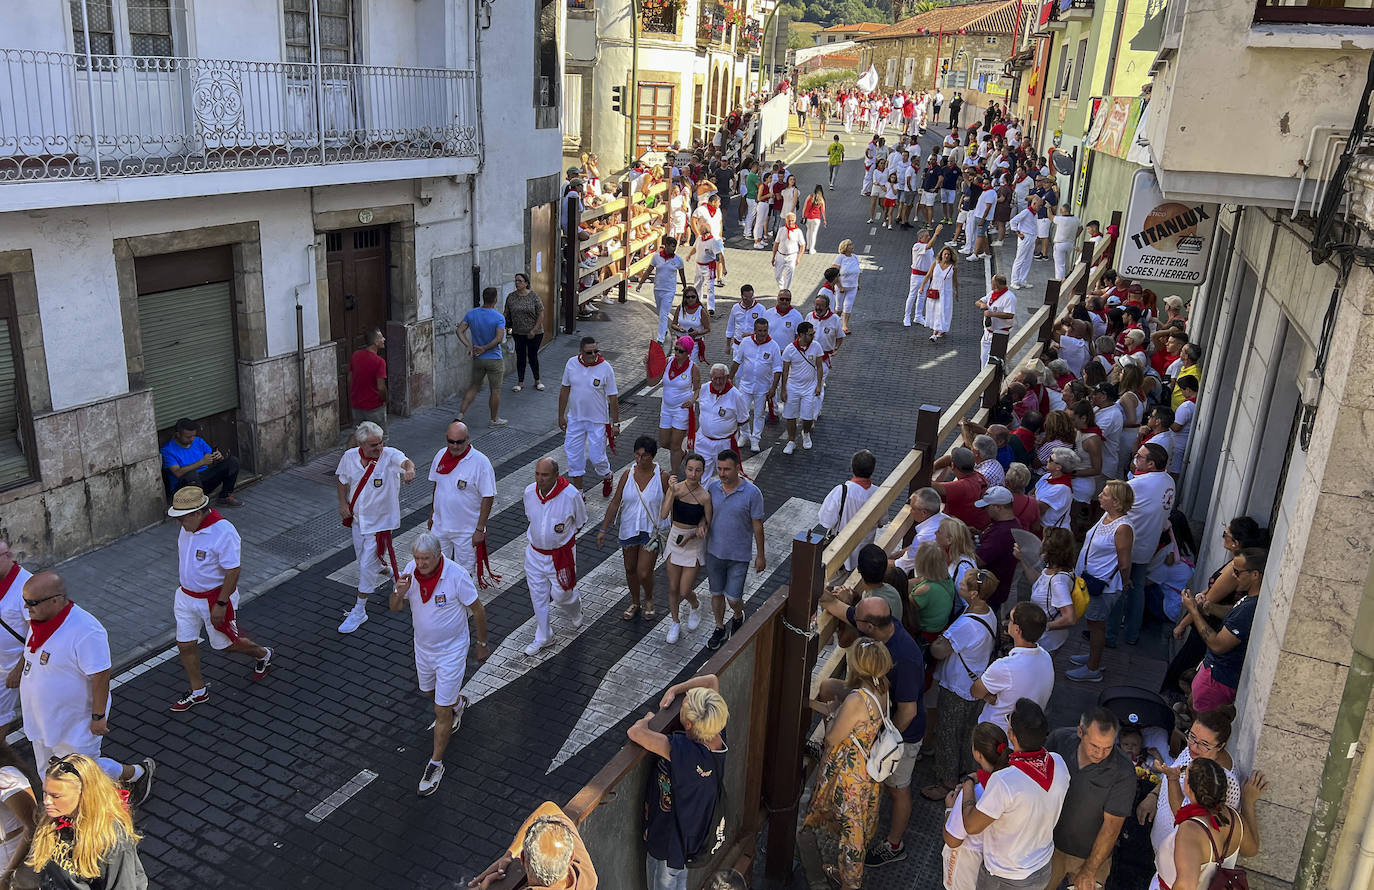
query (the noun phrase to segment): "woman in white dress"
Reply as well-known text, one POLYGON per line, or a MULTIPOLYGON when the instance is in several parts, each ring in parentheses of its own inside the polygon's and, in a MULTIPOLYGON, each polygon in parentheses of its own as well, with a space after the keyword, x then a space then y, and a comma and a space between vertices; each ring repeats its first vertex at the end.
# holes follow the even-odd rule
POLYGON ((860 259, 854 255, 853 243, 851 239, 844 239, 838 246, 839 252, 832 263, 840 272, 837 289, 837 296, 835 310, 840 313, 844 331, 847 336, 850 332, 849 322, 859 288, 861 273, 860 259))
POLYGON ((1218 867, 1233 868, 1239 856, 1253 857, 1261 850, 1255 804, 1268 784, 1262 772, 1254 771, 1241 790, 1239 810, 1226 802, 1228 787, 1227 772, 1210 758, 1199 758, 1183 769, 1156 762, 1177 805, 1171 830, 1156 851, 1156 873, 1150 885, 1151 890, 1205 890, 1210 887, 1218 867), (1184 784, 1192 800, 1190 804, 1182 804, 1184 784))
POLYGON ((796 214, 801 195, 794 175, 789 174, 786 179, 785 186, 780 190, 781 202, 781 210, 776 214, 775 233, 782 228, 785 218, 789 213, 796 214))
POLYGON ((677 239, 680 244, 686 244, 689 236, 688 229, 688 198, 683 195, 679 186, 675 184, 670 188, 669 209, 669 230, 668 234, 677 239))
POLYGON ((621 615, 624 620, 631 620, 640 614, 649 621, 657 618, 654 602, 654 570, 659 551, 651 545, 662 525, 660 517, 662 503, 667 487, 667 476, 655 463, 657 444, 652 436, 639 436, 635 442, 633 463, 622 473, 602 521, 596 539, 597 548, 604 546, 605 536, 612 521, 619 515, 618 536, 624 561, 626 579, 632 603, 621 615))
POLYGON ((931 266, 921 286, 926 295, 926 317, 930 324, 932 333, 929 339, 934 342, 944 338, 950 329, 953 303, 958 290, 957 258, 953 247, 947 246, 940 250, 935 264, 931 266))

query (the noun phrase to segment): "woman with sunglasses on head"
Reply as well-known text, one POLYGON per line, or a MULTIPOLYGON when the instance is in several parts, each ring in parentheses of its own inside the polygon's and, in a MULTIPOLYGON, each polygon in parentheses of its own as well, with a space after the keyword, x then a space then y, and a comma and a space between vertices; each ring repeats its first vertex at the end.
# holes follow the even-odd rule
POLYGON ((1151 842, 1157 852, 1173 830, 1175 815, 1181 807, 1191 802, 1188 787, 1182 777, 1183 771, 1195 760, 1205 758, 1215 761, 1225 772, 1225 805, 1234 810, 1241 804, 1241 783, 1235 771, 1233 758, 1226 749, 1236 711, 1233 705, 1227 705, 1197 715, 1191 727, 1184 735, 1184 747, 1171 762, 1161 764, 1156 770, 1163 772, 1161 783, 1137 805, 1136 819, 1143 825, 1153 824, 1151 828, 1151 842), (1164 782, 1175 782, 1182 793, 1181 799, 1171 795, 1164 782))
POLYGON ((140 836, 134 831, 129 808, 116 785, 93 759, 75 754, 53 761, 44 775, 44 808, 36 826, 27 863, 39 875, 39 887, 50 890, 146 890, 148 882, 135 847, 140 836))

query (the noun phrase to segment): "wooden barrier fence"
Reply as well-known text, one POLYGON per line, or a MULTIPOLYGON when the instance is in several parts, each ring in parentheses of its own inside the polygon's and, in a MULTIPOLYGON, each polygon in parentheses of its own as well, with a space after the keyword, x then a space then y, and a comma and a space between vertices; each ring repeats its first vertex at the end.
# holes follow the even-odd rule
POLYGON ((660 182, 632 195, 619 197, 579 213, 577 198, 564 197, 567 222, 565 233, 579 232, 579 224, 614 217, 616 222, 606 226, 585 240, 565 236, 562 313, 564 333, 573 333, 576 317, 582 306, 616 288, 618 302, 626 302, 628 281, 647 267, 667 228, 668 216, 668 183, 660 182), (581 265, 581 256, 586 249, 613 240, 619 240, 619 246, 586 268, 581 265), (594 274, 620 263, 620 270, 584 288, 580 285, 583 277, 594 274), (653 230, 647 238, 632 238, 635 229, 647 223, 653 230), (632 259, 644 249, 649 248, 640 259, 632 259), (648 199, 653 199, 653 207, 645 206, 648 199))

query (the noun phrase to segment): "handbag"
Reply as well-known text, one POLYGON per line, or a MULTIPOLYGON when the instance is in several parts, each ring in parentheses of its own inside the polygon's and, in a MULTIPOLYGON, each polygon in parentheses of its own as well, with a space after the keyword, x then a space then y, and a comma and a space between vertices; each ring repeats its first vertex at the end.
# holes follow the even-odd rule
POLYGON ((843 515, 847 499, 848 483, 841 483, 841 498, 836 525, 832 528, 828 529, 821 543, 823 549, 833 541, 844 524, 843 515))
POLYGON ((928 288, 926 292, 926 300, 929 302, 938 302, 941 297, 939 289, 935 288, 928 288))
MULTIPOLYGON (((883 782, 893 774, 902 758, 904 741, 901 734, 892 723, 887 711, 873 694, 866 689, 860 689, 863 693, 871 699, 881 715, 882 725, 867 753, 865 767, 870 778, 876 782, 883 782)), ((851 733, 850 738, 859 746, 857 738, 851 733)))
MULTIPOLYGON (((666 543, 666 537, 661 526, 650 533, 650 541, 643 546, 653 553, 657 554, 662 552, 666 543)), ((653 513, 648 507, 643 497, 643 492, 633 480, 633 467, 626 471, 631 474, 626 480, 627 484, 634 489, 647 516, 652 519, 653 513)))
POLYGON ((1084 577, 1076 576, 1071 593, 1075 615, 1075 621, 1080 620, 1085 613, 1089 603, 1090 595, 1084 577))
POLYGON ((1223 866, 1225 848, 1229 847, 1239 816, 1232 810, 1226 838, 1220 851, 1210 831, 1208 837, 1213 853, 1213 861, 1217 867, 1208 886, 1209 890, 1248 890, 1248 875, 1243 868, 1223 866))
MULTIPOLYGON (((1106 579, 1100 579, 1085 570, 1079 574, 1075 583, 1074 597, 1077 609, 1078 591, 1079 586, 1083 587, 1087 596, 1093 598, 1103 595, 1109 580, 1119 574, 1119 567, 1118 565, 1106 579)), ((1082 551, 1084 564, 1086 568, 1087 555, 1090 551, 1092 540, 1096 532, 1100 527, 1100 523, 1095 525, 1089 534, 1082 551)))

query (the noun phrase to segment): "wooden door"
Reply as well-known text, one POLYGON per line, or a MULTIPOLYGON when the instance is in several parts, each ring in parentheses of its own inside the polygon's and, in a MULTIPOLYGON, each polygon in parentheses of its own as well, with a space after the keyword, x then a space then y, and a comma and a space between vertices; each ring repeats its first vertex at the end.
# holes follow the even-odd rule
POLYGON ((326 257, 329 293, 331 335, 342 344, 337 354, 340 428, 351 426, 352 420, 349 393, 349 360, 355 351, 365 346, 369 332, 374 329, 385 331, 389 310, 388 226, 378 226, 326 233, 326 257))
POLYGON ((557 201, 530 209, 530 254, 527 266, 531 289, 540 296, 544 306, 543 347, 551 343, 558 331, 557 315, 555 310, 559 300, 561 278, 558 273, 562 258, 559 248, 558 223, 559 214, 557 201))

